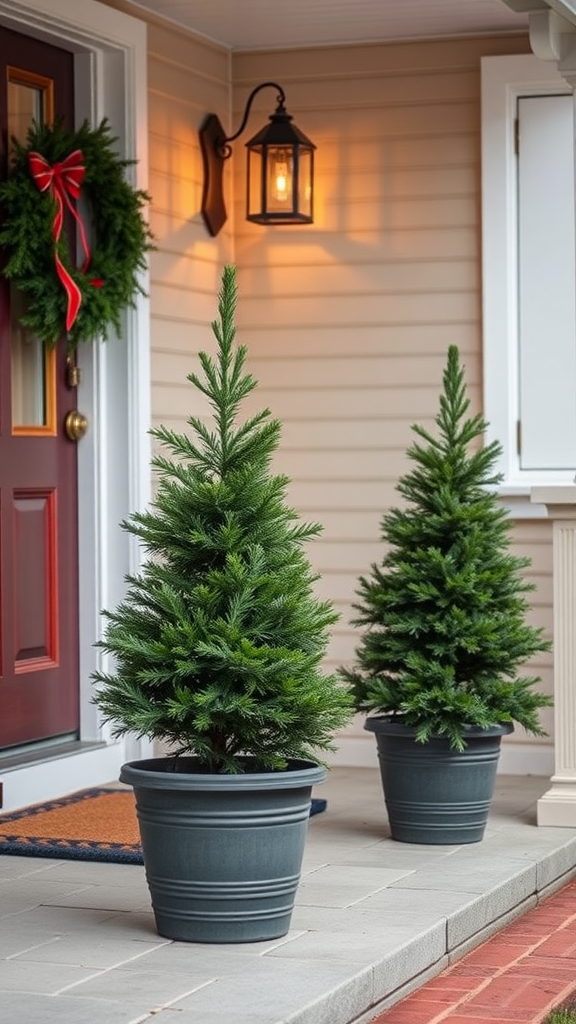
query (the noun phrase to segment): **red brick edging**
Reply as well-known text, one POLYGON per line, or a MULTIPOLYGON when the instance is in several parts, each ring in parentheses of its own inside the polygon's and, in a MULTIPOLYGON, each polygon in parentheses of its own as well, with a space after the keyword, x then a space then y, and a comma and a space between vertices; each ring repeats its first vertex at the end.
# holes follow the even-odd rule
POLYGON ((371 1024, 496 1024, 540 1024, 549 1011, 567 999, 576 987, 576 879, 561 889, 396 1005, 374 1018, 371 1024))

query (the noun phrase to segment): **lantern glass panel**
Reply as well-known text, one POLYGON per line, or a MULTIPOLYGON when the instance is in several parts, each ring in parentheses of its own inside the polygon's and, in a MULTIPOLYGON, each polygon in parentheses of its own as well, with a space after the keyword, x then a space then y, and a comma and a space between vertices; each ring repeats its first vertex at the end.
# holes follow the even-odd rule
POLYGON ((303 216, 312 219, 313 212, 312 207, 313 200, 312 187, 313 155, 313 150, 309 149, 301 149, 300 154, 299 167, 298 212, 303 216))
POLYGON ((247 216, 252 217, 262 214, 264 200, 262 186, 262 146, 255 146, 248 149, 248 158, 247 169, 248 173, 247 190, 247 203, 248 207, 247 216))

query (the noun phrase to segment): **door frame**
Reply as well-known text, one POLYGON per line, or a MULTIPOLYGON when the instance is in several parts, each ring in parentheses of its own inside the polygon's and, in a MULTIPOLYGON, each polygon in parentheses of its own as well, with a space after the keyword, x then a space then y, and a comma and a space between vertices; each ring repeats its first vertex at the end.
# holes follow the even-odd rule
MULTIPOLYGON (((129 738, 120 743, 112 740, 109 727, 103 725, 94 703, 91 676, 96 667, 106 670, 106 656, 93 646, 101 631, 101 608, 113 608, 124 595, 124 576, 139 570, 141 555, 136 539, 119 529, 119 523, 132 511, 146 507, 151 489, 149 428, 151 420, 150 343, 150 319, 147 272, 140 278, 145 293, 135 296, 136 306, 124 312, 122 338, 113 337, 78 347, 78 362, 82 372, 82 384, 78 391, 79 408, 87 417, 91 427, 78 448, 78 477, 80 632, 80 744, 65 756, 56 749, 36 762, 23 760, 0 771, 4 794, 3 810, 61 795, 70 790, 115 778, 121 762, 149 754, 150 743, 129 738)), ((145 23, 92 0, 0 0, 0 22, 9 28, 56 45, 68 45, 75 55, 76 125, 86 118, 94 126, 107 116, 123 157, 138 160, 131 169, 133 186, 146 190, 148 175, 147 92, 147 36, 145 23)))

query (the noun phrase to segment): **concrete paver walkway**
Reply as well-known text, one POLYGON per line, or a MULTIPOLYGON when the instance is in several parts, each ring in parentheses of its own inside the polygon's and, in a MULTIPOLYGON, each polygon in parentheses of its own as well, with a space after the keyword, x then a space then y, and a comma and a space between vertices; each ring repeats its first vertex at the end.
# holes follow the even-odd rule
MULTIPOLYGON (((486 838, 482 843, 450 847, 414 846, 390 840, 378 769, 334 769, 316 794, 328 800, 328 810, 310 820, 302 879, 289 933, 279 940, 241 945, 202 945, 167 941, 156 933, 143 868, 129 865, 0 856, 0 1016, 2 1021, 58 1024, 220 1024, 228 1019, 236 1024, 367 1024, 385 1008, 393 1006, 576 877, 576 829, 538 828, 535 823, 536 801, 549 784, 545 778, 498 777, 486 838)), ((476 970, 491 970, 493 965, 479 963, 476 970)))

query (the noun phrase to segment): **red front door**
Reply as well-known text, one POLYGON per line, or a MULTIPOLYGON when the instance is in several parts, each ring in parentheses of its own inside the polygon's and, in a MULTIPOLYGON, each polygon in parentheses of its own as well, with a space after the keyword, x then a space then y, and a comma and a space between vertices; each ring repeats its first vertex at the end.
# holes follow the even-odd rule
MULTIPOLYGON (((0 275, 0 750, 58 737, 77 737, 79 725, 77 501, 77 447, 64 434, 63 424, 67 412, 74 409, 76 397, 67 365, 65 341, 51 353, 19 323, 23 298, 0 275)), ((56 117, 63 117, 67 127, 73 127, 73 57, 68 52, 0 27, 0 175, 6 175, 12 134, 23 140, 32 120, 49 123, 56 117)))

